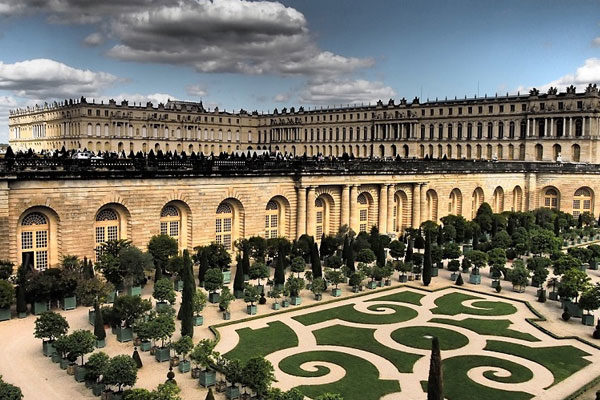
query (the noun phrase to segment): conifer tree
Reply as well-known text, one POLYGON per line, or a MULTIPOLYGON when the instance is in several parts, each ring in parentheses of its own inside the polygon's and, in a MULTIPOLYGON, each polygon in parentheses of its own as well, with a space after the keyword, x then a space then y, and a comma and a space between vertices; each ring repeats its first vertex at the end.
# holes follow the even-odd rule
POLYGON ((22 283, 17 286, 16 293, 16 309, 17 313, 22 314, 28 313, 27 312, 27 307, 26 298, 25 287, 23 283, 22 283))
POLYGON ((409 239, 408 242, 408 244, 405 255, 404 260, 406 263, 412 261, 413 249, 413 241, 409 239))
POLYGON ((313 246, 311 254, 311 262, 312 266, 313 278, 323 277, 321 262, 320 260, 318 248, 316 243, 313 243, 313 246))
POLYGON ((280 285, 284 285, 285 283, 285 268, 284 264, 283 257, 282 255, 278 255, 275 260, 276 265, 275 268, 274 280, 275 284, 280 285))
POLYGON ((384 246, 383 242, 381 238, 377 238, 374 243, 375 245, 376 262, 378 267, 382 268, 385 266, 386 262, 386 258, 384 246))
POLYGON ((245 244, 243 248, 242 253, 242 280, 244 280, 244 275, 247 276, 249 275, 250 267, 249 254, 250 250, 249 248, 249 244, 245 244))
POLYGON ((462 277, 462 274, 459 272, 458 276, 455 282, 456 285, 458 286, 462 286, 464 283, 464 281, 462 277))
POLYGON ((200 286, 204 284, 205 275, 209 268, 208 257, 206 253, 207 249, 206 248, 202 248, 199 252, 199 270, 198 277, 200 286))
POLYGON ((182 300, 178 317, 181 317, 181 336, 188 336, 192 338, 194 333, 193 316, 194 313, 193 308, 194 295, 196 291, 192 267, 192 260, 187 249, 183 251, 183 283, 182 300))
POLYGON ((205 399, 206 400, 215 400, 214 393, 213 395, 212 388, 209 388, 209 390, 205 399))
POLYGON ((105 339, 106 337, 102 312, 97 301, 94 304, 94 333, 96 340, 100 341, 105 339))
POLYGON ((353 241, 349 242, 348 251, 346 262, 346 265, 349 271, 353 273, 356 271, 355 264, 355 256, 353 248, 353 241))
POLYGON ((234 294, 238 294, 243 293, 244 289, 244 275, 243 260, 243 256, 241 259, 238 255, 237 261, 236 270, 233 284, 234 294))
POLYGON ((423 275, 422 276, 424 286, 429 286, 431 281, 432 273, 432 269, 431 246, 431 236, 429 232, 427 232, 426 237, 424 255, 423 275))
POLYGON ((432 348, 428 381, 427 388, 427 400, 444 400, 443 391, 442 367, 439 341, 437 337, 432 337, 432 348))

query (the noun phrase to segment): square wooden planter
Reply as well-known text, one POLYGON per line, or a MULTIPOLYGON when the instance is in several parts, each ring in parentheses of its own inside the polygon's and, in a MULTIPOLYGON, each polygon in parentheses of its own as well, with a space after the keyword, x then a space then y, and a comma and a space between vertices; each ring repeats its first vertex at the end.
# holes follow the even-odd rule
POLYGON ((0 321, 4 321, 12 319, 11 318, 11 312, 10 308, 8 309, 0 309, 0 321))
POLYGON ((79 365, 75 367, 75 374, 74 376, 76 381, 79 382, 84 382, 85 380, 87 371, 85 366, 81 366, 79 365))
POLYGON ((274 303, 272 305, 272 309, 275 310, 279 310, 281 306, 279 302, 274 303))
POLYGON ((76 307, 76 298, 75 296, 71 296, 69 297, 65 297, 63 300, 62 306, 63 310, 74 310, 76 307))
POLYGON ((247 308, 247 313, 250 315, 256 315, 257 311, 257 306, 248 305, 247 308))
POLYGON ((214 371, 200 371, 199 382, 199 384, 203 386, 203 387, 207 387, 214 386, 216 382, 216 372, 214 371))
POLYGON ((333 290, 332 288, 332 296, 335 297, 340 297, 342 292, 342 289, 338 288, 334 288, 333 290))
POLYGON ((155 349, 155 357, 156 361, 161 362, 169 361, 170 359, 170 348, 168 347, 160 347, 155 349))
POLYGON ((116 330, 117 340, 120 342, 128 342, 133 340, 133 332, 132 328, 128 327, 117 327, 116 330))
POLYGON ((49 357, 56 353, 56 351, 53 345, 53 342, 45 341, 43 343, 43 355, 49 357))
POLYGON ((238 386, 228 386, 225 390, 225 395, 228 400, 236 399, 240 398, 240 391, 238 386))
POLYGON ((204 319, 202 315, 198 315, 193 317, 193 322, 194 326, 199 326, 203 325, 203 321, 204 319))
POLYGON ((39 315, 44 312, 47 311, 48 311, 48 303, 44 301, 45 302, 34 302, 33 305, 33 310, 32 310, 34 315, 39 315))
POLYGON ((213 293, 209 293, 208 299, 210 303, 214 304, 219 303, 220 299, 220 294, 217 292, 211 292, 213 293))
POLYGON ((191 369, 190 361, 188 360, 183 360, 179 362, 178 368, 179 372, 184 373, 186 373, 190 371, 191 369))
POLYGON ((140 344, 140 350, 144 352, 150 351, 152 345, 150 341, 142 341, 140 344))
POLYGON ((128 295, 131 296, 141 296, 142 292, 142 290, 141 286, 132 286, 134 287, 129 287, 127 290, 128 295))
POLYGON ((231 281, 231 270, 224 270, 226 271, 222 271, 223 279, 223 284, 229 284, 231 281))
POLYGON ((589 326, 593 326, 595 321, 594 320, 594 315, 592 314, 583 314, 582 317, 582 324, 585 325, 589 326))
POLYGON ((479 274, 470 274, 469 278, 469 282, 472 284, 480 284, 481 282, 481 275, 479 274))
POLYGON ((303 302, 302 301, 301 297, 297 296, 293 296, 289 299, 291 300, 290 303, 295 306, 298 305, 299 305, 303 302))

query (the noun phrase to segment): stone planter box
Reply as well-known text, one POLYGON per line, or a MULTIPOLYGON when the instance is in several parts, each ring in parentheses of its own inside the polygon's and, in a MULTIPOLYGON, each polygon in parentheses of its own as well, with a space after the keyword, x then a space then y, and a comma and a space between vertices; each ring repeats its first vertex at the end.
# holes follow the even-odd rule
POLYGON ((500 281, 498 279, 494 279, 491 283, 491 287, 495 289, 496 288, 500 285, 500 281))
POLYGON ((69 360, 65 358, 61 358, 60 363, 60 367, 62 370, 66 370, 70 364, 70 362, 69 360))
POLYGON ((96 345, 95 343, 96 348, 102 348, 106 347, 106 340, 104 339, 100 340, 96 340, 96 345))
POLYGON ((342 292, 342 289, 338 288, 334 288, 333 290, 332 288, 332 296, 335 297, 340 297, 342 292))
POLYGON ((61 360, 61 356, 57 353, 56 352, 51 355, 51 359, 53 363, 59 363, 61 360))
POLYGON ((553 291, 548 294, 548 298, 551 300, 555 300, 554 301, 558 300, 558 293, 555 291, 553 291))
POLYGON ((120 342, 125 342, 132 341, 133 339, 133 332, 132 328, 128 327, 117 327, 116 330, 117 340, 120 342))
POLYGON ((161 362, 170 361, 170 348, 168 347, 159 347, 157 348, 156 348, 154 356, 155 356, 156 361, 161 362))
POLYGON ((284 308, 289 307, 290 304, 288 300, 284 300, 281 302, 281 306, 284 308))
POLYGON ((11 310, 9 309, 0 309, 0 321, 4 321, 12 319, 11 318, 11 310))
POLYGON ((250 315, 256 315, 257 311, 257 306, 255 305, 248 305, 247 308, 247 313, 250 315))
POLYGON ((229 284, 231 281, 231 270, 224 270, 226 271, 222 271, 223 279, 223 284, 229 284))
POLYGON ((579 305, 570 301, 571 300, 565 300, 563 303, 563 309, 569 313, 572 317, 578 318, 582 318, 583 314, 583 312, 579 305))
POLYGON ((399 282, 404 283, 406 283, 408 279, 407 275, 400 275, 399 278, 399 282))
POLYGON ((582 324, 585 325, 589 326, 593 326, 595 321, 594 320, 594 315, 592 314, 586 314, 582 315, 582 324))
POLYGON ((186 373, 190 371, 191 369, 190 361, 188 360, 183 360, 179 362, 178 368, 179 372, 184 373, 186 373))
POLYGON ((240 391, 238 386, 228 386, 225 391, 226 398, 229 400, 234 399, 236 399, 240 397, 240 391))
POLYGON ((470 274, 469 278, 469 282, 472 284, 480 284, 481 282, 481 275, 479 274, 470 274))
POLYGON ((171 305, 167 302, 157 302, 155 306, 156 310, 160 312, 161 311, 168 310, 166 309, 171 308, 171 305))
POLYGON ((193 325, 195 326, 199 326, 203 325, 203 320, 204 320, 202 315, 198 315, 193 317, 193 325))
POLYGON ((297 296, 291 296, 290 301, 291 299, 290 303, 295 306, 298 305, 300 305, 302 301, 301 297, 297 296))
POLYGON ((279 302, 274 303, 272 305, 272 309, 275 310, 279 310, 281 306, 279 302))
POLYGON ((75 369, 75 380, 78 382, 84 382, 85 380, 86 375, 87 371, 85 366, 81 366, 77 365, 75 369))
POLYGON ((377 285, 376 281, 371 281, 367 283, 367 287, 370 289, 374 289, 378 286, 377 285))
POLYGON ((144 352, 150 351, 150 350, 152 346, 150 341, 142 341, 140 344, 140 350, 144 352))
POLYGON ((458 276, 458 272, 452 272, 450 276, 450 278, 453 282, 454 281, 456 280, 458 276))
POLYGON ((56 353, 56 351, 53 345, 53 342, 45 341, 43 343, 43 354, 48 357, 51 356, 56 353))
POLYGON ((69 296, 71 297, 67 297, 63 298, 62 306, 63 310, 72 310, 76 308, 76 296, 69 296))
POLYGON ((92 386, 91 385, 93 395, 98 396, 100 396, 104 390, 105 389, 105 385, 102 383, 93 383, 92 386))
POLYGON ((214 371, 200 371, 199 382, 199 384, 203 386, 203 387, 207 387, 214 386, 216 382, 216 372, 214 371))
POLYGON ((220 299, 220 294, 217 292, 212 292, 211 294, 210 292, 208 298, 209 302, 214 304, 219 303, 220 299))
POLYGON ((44 312, 47 311, 48 311, 48 306, 47 302, 34 302, 33 305, 33 309, 32 311, 34 315, 39 315, 44 312))
POLYGON ((513 285, 513 291, 519 293, 524 293, 526 288, 526 286, 524 285, 513 285))
POLYGON ((134 287, 129 287, 127 290, 128 295, 133 296, 141 296, 142 292, 142 290, 141 286, 132 286, 134 287))
POLYGON ((321 293, 313 295, 315 296, 315 300, 317 301, 321 301, 322 299, 322 294, 321 293))
POLYGON ((183 290, 183 281, 181 280, 176 280, 174 283, 174 287, 175 291, 180 292, 183 290))
POLYGON ((439 269, 436 267, 432 267, 431 274, 432 277, 437 277, 439 274, 439 269))
POLYGON ((231 315, 230 312, 226 311, 227 312, 223 312, 222 315, 224 320, 229 320, 231 319, 231 315))

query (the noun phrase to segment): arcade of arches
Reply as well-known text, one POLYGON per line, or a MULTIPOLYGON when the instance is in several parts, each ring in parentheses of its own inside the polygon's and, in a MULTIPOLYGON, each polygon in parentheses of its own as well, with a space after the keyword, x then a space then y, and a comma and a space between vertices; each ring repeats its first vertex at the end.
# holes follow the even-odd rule
POLYGON ((348 225, 356 232, 367 231, 375 224, 381 232, 396 236, 409 227, 417 227, 425 220, 439 221, 444 215, 455 214, 471 219, 483 202, 488 202, 495 212, 531 210, 540 207, 559 209, 577 216, 583 212, 596 213, 600 205, 595 194, 600 188, 600 179, 593 175, 530 173, 481 173, 381 175, 371 174, 343 175, 323 175, 186 178, 176 181, 167 178, 112 181, 93 178, 84 184, 77 180, 63 181, 42 178, 25 181, 0 180, 0 251, 16 263, 26 261, 39 270, 58 264, 62 255, 73 254, 94 259, 101 244, 111 239, 127 239, 143 249, 152 236, 160 233, 173 236, 183 249, 218 241, 232 251, 236 240, 255 235, 271 238, 279 237, 296 238, 306 233, 319 239, 324 234, 334 234, 342 225, 348 225))

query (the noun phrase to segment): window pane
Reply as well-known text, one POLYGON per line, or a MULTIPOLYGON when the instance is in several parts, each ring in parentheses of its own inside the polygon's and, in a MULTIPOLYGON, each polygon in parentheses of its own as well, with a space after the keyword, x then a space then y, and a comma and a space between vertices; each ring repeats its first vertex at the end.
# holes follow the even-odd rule
POLYGON ((43 270, 47 269, 48 264, 47 255, 47 251, 37 251, 36 254, 36 268, 40 270, 43 270))
POLYGON ((116 226, 108 226, 107 228, 107 232, 108 240, 110 241, 117 240, 118 238, 118 227, 116 226))
POLYGON ((101 243, 105 242, 105 231, 104 227, 96 227, 96 243, 101 243))
POLYGON ((171 221, 170 224, 169 229, 170 227, 170 236, 174 237, 178 237, 179 235, 179 222, 177 221, 171 221))
POLYGON ((22 232, 21 235, 22 249, 32 249, 33 247, 33 232, 22 232))
POLYGON ((161 235, 166 235, 167 233, 167 223, 165 222, 161 222, 160 225, 160 231, 161 235))
POLYGON ((37 231, 36 234, 36 248, 47 248, 47 231, 37 231))

